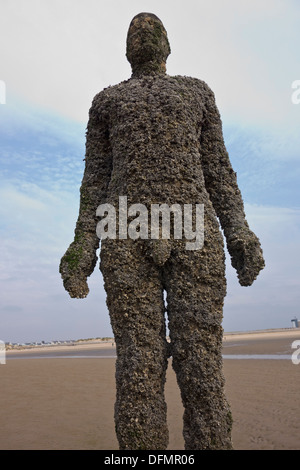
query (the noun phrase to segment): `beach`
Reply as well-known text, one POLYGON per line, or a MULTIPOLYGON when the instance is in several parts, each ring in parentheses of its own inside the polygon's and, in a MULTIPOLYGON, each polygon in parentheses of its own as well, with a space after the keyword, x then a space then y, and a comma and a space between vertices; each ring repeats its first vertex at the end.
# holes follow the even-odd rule
MULTIPOLYGON (((6 355, 6 364, 0 364, 0 419, 1 425, 0 450, 63 450, 68 449, 97 450, 118 450, 118 445, 114 430, 115 372, 115 349, 112 343, 78 345, 26 351, 9 351, 6 355), (101 348, 106 352, 101 356, 101 348), (80 356, 84 350, 86 356, 80 356)), ((234 422, 232 435, 234 448, 238 450, 299 450, 300 412, 299 400, 300 380, 300 364, 293 363, 292 356, 300 358, 300 352, 292 348, 292 343, 300 338, 300 328, 235 334, 225 334, 223 343, 224 371, 226 382, 226 394, 231 407, 234 422)), ((183 409, 170 358, 167 374, 166 396, 170 437, 169 450, 183 450, 182 423, 183 409)))

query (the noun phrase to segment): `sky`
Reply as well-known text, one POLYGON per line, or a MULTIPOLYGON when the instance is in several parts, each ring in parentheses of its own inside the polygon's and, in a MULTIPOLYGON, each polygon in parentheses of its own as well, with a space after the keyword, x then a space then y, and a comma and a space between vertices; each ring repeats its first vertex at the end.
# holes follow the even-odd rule
POLYGON ((63 286, 58 269, 60 259, 73 239, 79 204, 79 190, 84 169, 85 133, 89 110, 93 96, 104 88, 130 78, 131 70, 125 56, 126 35, 130 21, 136 14, 145 11, 154 13, 161 19, 167 30, 172 51, 167 64, 167 74, 192 76, 204 80, 214 91, 222 119, 225 143, 243 196, 248 223, 260 239, 266 262, 265 268, 251 287, 241 287, 228 257, 226 262, 227 284, 223 326, 225 331, 240 331, 270 328, 289 328, 293 317, 300 317, 300 214, 299 191, 300 161, 300 92, 296 81, 300 80, 299 57, 299 39, 300 3, 296 0, 150 0, 0 0, 0 240, 1 246, 0 273, 1 290, 0 307, 0 337, 1 341, 22 342, 112 336, 102 277, 98 265, 89 279, 90 293, 86 299, 70 299, 63 286))

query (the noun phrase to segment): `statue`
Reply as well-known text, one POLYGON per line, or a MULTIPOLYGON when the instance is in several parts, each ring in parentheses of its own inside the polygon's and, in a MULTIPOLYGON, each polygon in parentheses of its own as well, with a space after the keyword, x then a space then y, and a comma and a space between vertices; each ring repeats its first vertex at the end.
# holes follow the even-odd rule
POLYGON ((117 349, 115 423, 120 449, 164 450, 168 446, 168 435, 164 389, 168 357, 172 357, 184 407, 183 432, 186 449, 231 449, 232 416, 224 392, 224 379, 222 371, 222 311, 226 290, 224 245, 220 225, 223 230, 231 260, 242 286, 250 286, 264 266, 260 242, 246 222, 241 194, 223 140, 221 119, 211 90, 202 80, 183 76, 167 76, 166 62, 170 49, 166 31, 161 21, 152 13, 140 13, 132 19, 128 32, 126 56, 132 67, 131 79, 105 89, 96 95, 91 106, 87 130, 85 168, 81 189, 79 214, 74 239, 61 261, 60 272, 66 289, 72 298, 84 298, 88 293, 87 277, 92 273, 96 264, 99 239, 96 230, 99 219, 98 206, 118 208, 120 196, 126 197, 127 206, 138 204, 150 209, 150 205, 201 205, 204 209, 204 238, 200 249, 187 249, 185 237, 151 238, 151 233, 133 237, 126 237, 118 219, 116 223, 116 237, 103 237, 101 241, 100 267, 103 275, 109 312, 117 349), (167 312, 170 343, 166 339, 165 310, 167 312), (163 292, 168 294, 165 303, 163 292))

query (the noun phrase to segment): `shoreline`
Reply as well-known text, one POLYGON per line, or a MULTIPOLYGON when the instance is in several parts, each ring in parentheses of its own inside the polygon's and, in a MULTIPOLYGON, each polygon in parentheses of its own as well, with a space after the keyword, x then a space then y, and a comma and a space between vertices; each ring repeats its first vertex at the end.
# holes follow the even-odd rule
MULTIPOLYGON (((109 349, 115 349, 115 343, 112 337, 110 341, 106 340, 104 341, 95 339, 75 341, 69 344, 55 344, 51 345, 47 344, 43 346, 39 345, 35 346, 24 345, 20 346, 6 348, 6 355, 13 355, 24 352, 29 353, 50 352, 54 352, 58 351, 63 352, 75 351, 104 348, 109 349)), ((239 342, 255 340, 273 340, 271 339, 293 340, 300 339, 300 328, 283 328, 279 329, 256 330, 241 332, 224 332, 223 337, 223 346, 227 348, 233 342, 239 342)))
POLYGON ((244 339, 260 339, 267 338, 271 339, 272 338, 285 337, 300 336, 300 328, 279 328, 277 329, 271 329, 246 331, 228 332, 224 332, 223 336, 223 340, 244 339))
POLYGON ((115 341, 99 341, 91 340, 85 342, 83 341, 78 343, 75 341, 69 344, 51 345, 46 344, 45 346, 18 346, 11 348, 7 348, 6 351, 7 354, 15 354, 25 352, 27 353, 34 352, 32 353, 41 352, 70 351, 71 350, 76 351, 76 350, 99 349, 105 348, 110 349, 115 349, 115 341))

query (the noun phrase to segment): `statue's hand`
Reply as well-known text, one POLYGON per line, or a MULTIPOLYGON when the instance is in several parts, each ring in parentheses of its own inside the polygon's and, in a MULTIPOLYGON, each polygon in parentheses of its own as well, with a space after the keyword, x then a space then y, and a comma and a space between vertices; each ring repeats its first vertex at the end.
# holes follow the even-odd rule
POLYGON ((86 250, 82 245, 75 241, 74 240, 62 258, 59 267, 59 271, 63 280, 64 287, 68 292, 71 298, 85 298, 89 292, 87 281, 87 277, 91 274, 96 264, 97 258, 94 250, 86 250))
POLYGON ((83 279, 78 278, 78 276, 68 276, 64 278, 62 274, 64 287, 66 291, 68 291, 69 294, 71 298, 84 298, 88 295, 89 291, 88 285, 87 282, 87 278, 83 279))
POLYGON ((259 240, 255 234, 248 228, 244 228, 234 233, 227 238, 227 244, 228 250, 231 256, 231 264, 236 269, 240 285, 245 286, 250 286, 257 277, 260 271, 264 268, 265 264, 262 251, 259 240))

